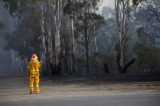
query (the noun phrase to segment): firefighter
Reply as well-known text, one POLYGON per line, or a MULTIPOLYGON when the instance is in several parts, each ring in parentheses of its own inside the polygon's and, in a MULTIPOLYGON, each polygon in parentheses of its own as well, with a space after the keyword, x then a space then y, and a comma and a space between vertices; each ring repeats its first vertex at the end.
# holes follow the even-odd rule
POLYGON ((39 83, 40 78, 39 77, 41 64, 38 59, 38 56, 35 54, 33 54, 30 61, 28 65, 29 78, 30 88, 30 94, 33 94, 34 92, 34 85, 36 89, 36 94, 38 94, 40 92, 39 83))

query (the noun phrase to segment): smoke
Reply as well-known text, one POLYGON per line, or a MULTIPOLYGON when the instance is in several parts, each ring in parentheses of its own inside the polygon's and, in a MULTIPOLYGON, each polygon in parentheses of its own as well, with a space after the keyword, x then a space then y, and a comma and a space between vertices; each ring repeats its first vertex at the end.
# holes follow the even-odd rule
MULTIPOLYGON (((0 32, 0 75, 19 75, 25 72, 25 71, 26 70, 22 69, 21 62, 22 61, 17 54, 13 50, 9 50, 5 51, 4 48, 4 47, 6 44, 5 35, 6 33, 10 33, 15 30, 15 26, 17 21, 17 19, 12 17, 9 13, 7 9, 5 7, 4 9, 4 4, 1 0, 0 3, 0 15, 1 13, 0 17, 1 23, 2 21, 5 27, 0 32)), ((12 45, 11 43, 10 46, 12 45)))

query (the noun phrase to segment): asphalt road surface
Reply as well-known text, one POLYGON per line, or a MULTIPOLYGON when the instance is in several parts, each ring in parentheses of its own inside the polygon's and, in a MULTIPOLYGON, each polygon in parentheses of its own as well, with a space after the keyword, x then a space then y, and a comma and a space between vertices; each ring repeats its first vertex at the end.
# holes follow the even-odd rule
POLYGON ((160 106, 160 94, 152 93, 141 93, 134 92, 130 93, 123 93, 116 95, 118 94, 110 95, 105 94, 107 95, 87 96, 72 96, 66 97, 68 96, 62 97, 54 98, 54 96, 55 95, 50 96, 50 98, 42 98, 34 99, 39 96, 37 95, 30 95, 32 99, 24 100, 20 100, 4 102, 0 102, 0 106, 160 106), (53 98, 51 97, 53 96, 53 98))

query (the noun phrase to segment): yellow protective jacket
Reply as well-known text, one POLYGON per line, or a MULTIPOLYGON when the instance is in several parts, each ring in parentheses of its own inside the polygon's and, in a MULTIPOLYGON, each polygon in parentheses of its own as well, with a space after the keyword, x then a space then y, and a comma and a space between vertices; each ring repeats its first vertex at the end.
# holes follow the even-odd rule
POLYGON ((30 77, 34 77, 37 76, 38 78, 39 74, 39 71, 41 67, 41 65, 39 61, 37 60, 39 59, 34 59, 30 61, 28 65, 29 75, 30 77))

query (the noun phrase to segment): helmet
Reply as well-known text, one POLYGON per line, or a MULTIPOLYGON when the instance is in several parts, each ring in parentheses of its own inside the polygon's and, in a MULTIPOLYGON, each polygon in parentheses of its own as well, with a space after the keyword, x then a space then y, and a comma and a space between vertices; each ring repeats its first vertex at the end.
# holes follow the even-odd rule
POLYGON ((38 59, 38 56, 35 54, 33 54, 31 59, 33 60, 34 59, 38 59))

